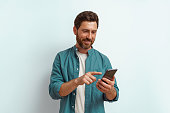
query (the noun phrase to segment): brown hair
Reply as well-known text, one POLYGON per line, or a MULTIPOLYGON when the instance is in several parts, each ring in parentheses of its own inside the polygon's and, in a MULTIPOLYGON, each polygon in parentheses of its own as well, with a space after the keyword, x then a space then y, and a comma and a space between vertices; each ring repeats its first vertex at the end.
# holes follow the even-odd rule
POLYGON ((74 22, 74 24, 77 30, 78 30, 81 25, 81 24, 83 21, 87 21, 94 22, 94 20, 97 24, 97 29, 98 27, 99 21, 98 23, 99 20, 97 14, 91 11, 84 11, 80 13, 79 13, 75 19, 74 22))

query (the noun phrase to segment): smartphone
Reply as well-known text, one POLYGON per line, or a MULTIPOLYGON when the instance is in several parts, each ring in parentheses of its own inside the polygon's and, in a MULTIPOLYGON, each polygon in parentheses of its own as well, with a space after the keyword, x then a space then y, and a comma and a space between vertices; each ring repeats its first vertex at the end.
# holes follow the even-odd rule
POLYGON ((102 78, 106 78, 112 81, 113 81, 113 77, 117 71, 117 69, 110 69, 108 70, 107 70, 102 78))

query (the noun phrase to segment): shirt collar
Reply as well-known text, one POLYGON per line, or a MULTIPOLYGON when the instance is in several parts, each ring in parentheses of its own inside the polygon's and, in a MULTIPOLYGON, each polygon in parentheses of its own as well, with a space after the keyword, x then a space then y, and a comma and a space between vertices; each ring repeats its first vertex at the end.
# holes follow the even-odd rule
MULTIPOLYGON (((88 51, 88 56, 92 55, 94 51, 94 50, 93 46, 90 47, 93 47, 89 50, 88 51)), ((78 51, 78 47, 77 49, 76 45, 73 46, 73 50, 76 54, 76 51, 78 51)))

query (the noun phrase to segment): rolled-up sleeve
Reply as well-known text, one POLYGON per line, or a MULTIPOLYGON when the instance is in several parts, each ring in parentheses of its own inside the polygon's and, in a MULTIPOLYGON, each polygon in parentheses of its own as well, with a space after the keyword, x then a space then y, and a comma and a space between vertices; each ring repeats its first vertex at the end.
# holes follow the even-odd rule
POLYGON ((53 63, 52 73, 51 74, 49 88, 49 93, 53 100, 54 99, 61 99, 64 97, 60 96, 59 92, 61 87, 61 86, 64 82, 61 70, 61 67, 60 56, 61 55, 57 54, 55 59, 53 63))

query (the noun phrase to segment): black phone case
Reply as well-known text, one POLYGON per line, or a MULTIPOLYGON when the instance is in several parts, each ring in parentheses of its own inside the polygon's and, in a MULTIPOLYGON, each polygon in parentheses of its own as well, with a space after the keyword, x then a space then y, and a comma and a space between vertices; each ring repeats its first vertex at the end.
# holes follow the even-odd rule
POLYGON ((106 78, 112 81, 113 81, 113 77, 117 71, 117 69, 111 69, 107 70, 103 77, 104 78, 106 78))

